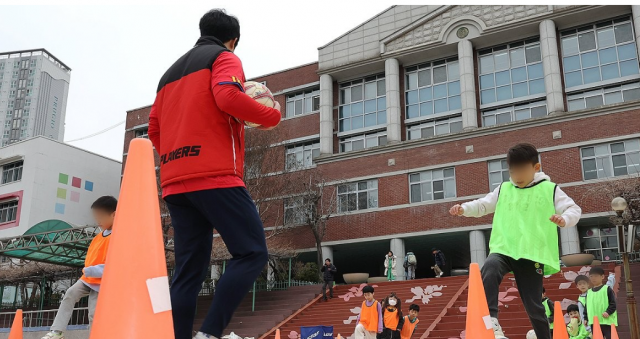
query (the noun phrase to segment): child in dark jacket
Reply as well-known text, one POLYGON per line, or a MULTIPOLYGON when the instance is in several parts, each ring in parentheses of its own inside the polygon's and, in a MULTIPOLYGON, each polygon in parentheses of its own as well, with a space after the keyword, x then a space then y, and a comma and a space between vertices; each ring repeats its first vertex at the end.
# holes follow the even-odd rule
POLYGON ((400 339, 400 333, 404 324, 404 318, 401 309, 401 301, 393 291, 382 303, 382 310, 383 328, 382 333, 378 334, 377 339, 400 339))

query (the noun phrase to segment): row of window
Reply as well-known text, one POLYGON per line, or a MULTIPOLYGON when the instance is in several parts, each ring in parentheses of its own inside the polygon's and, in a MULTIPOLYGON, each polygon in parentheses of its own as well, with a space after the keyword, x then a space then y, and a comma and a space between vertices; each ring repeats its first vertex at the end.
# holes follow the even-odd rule
MULTIPOLYGON (((640 99, 640 72, 635 38, 631 18, 626 16, 560 32, 561 58, 569 111, 595 107, 640 99)), ((478 72, 477 79, 483 127, 544 116, 548 115, 541 51, 539 38, 535 37, 477 51, 478 72)), ((462 131, 459 62, 457 56, 405 68, 404 86, 407 139, 424 138, 437 135, 462 131)), ((340 147, 341 152, 370 147, 366 141, 366 135, 359 131, 363 129, 374 130, 384 128, 387 122, 386 111, 386 86, 384 74, 380 74, 339 84, 338 130, 341 134, 340 147), (347 135, 351 133, 358 133, 356 143, 347 135)), ((291 117, 319 110, 319 93, 317 89, 287 96, 286 116, 291 117)), ((383 144, 371 142, 371 146, 383 144)))
MULTIPOLYGON (((14 61, 13 66, 14 69, 22 68, 23 69, 31 67, 35 67, 37 64, 37 59, 25 59, 21 61, 14 61)), ((2 70, 6 67, 4 62, 0 62, 0 70, 2 70)))
MULTIPOLYGON (((585 147, 580 149, 584 180, 598 179, 640 173, 640 139, 632 139, 624 141, 585 147)), ((449 167, 408 174, 409 184, 410 203, 439 200, 457 197, 456 188, 455 167, 449 167)), ((343 184, 337 186, 337 212, 346 212, 369 209, 378 207, 378 179, 372 179, 363 181, 343 184)), ((509 180, 509 172, 506 160, 488 161, 489 189, 494 190, 502 183, 509 180)), ((306 205, 300 197, 285 199, 285 223, 303 223, 306 215, 303 209, 306 205)))
POLYGON ((2 170, 2 176, 0 184, 7 184, 13 182, 22 180, 23 161, 18 161, 16 162, 10 163, 0 166, 2 170))

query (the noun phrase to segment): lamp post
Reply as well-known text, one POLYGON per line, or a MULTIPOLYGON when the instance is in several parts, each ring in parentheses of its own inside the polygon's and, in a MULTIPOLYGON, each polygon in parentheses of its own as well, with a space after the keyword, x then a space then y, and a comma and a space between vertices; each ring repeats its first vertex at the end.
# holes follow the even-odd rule
MULTIPOLYGON (((627 300, 627 307, 629 322, 631 339, 640 339, 640 332, 636 308, 636 303, 633 292, 632 281, 630 274, 629 259, 629 250, 631 247, 626 244, 624 236, 624 225, 618 225, 618 239, 620 249, 622 256, 625 274, 627 300)), ((611 206, 618 216, 618 217, 622 217, 622 215, 628 206, 627 201, 621 197, 616 197, 611 201, 611 206)), ((628 229, 629 231, 628 238, 634 239, 633 225, 629 225, 628 229)))

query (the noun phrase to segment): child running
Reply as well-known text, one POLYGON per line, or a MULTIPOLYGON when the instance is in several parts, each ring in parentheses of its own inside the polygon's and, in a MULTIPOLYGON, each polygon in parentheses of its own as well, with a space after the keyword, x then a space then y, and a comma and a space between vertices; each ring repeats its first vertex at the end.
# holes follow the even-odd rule
POLYGON ((591 283, 594 287, 587 292, 584 314, 583 314, 589 325, 593 325, 595 316, 599 321, 603 336, 607 339, 611 339, 611 325, 618 326, 615 295, 612 289, 608 285, 603 285, 603 281, 605 276, 604 271, 601 267, 592 267, 589 274, 591 283))
POLYGON ((355 331, 355 339, 375 339, 377 334, 382 332, 383 328, 382 312, 380 303, 377 302, 374 298, 374 287, 367 285, 362 290, 365 300, 362 304, 361 311, 357 319, 357 325, 355 331))
POLYGON ((404 317, 404 323, 400 335, 401 339, 411 339, 412 335, 414 334, 416 329, 419 322, 418 316, 420 309, 419 305, 415 304, 411 304, 409 308, 409 315, 404 317))
POLYGON ((490 254, 486 260, 482 269, 482 278, 496 339, 506 339, 498 320, 498 297, 500 284, 507 273, 513 272, 522 302, 538 339, 550 339, 551 335, 544 307, 540 301, 543 288, 543 276, 560 271, 557 227, 571 227, 576 225, 581 215, 581 208, 540 170, 539 155, 536 148, 529 144, 519 144, 508 150, 507 160, 511 181, 503 183, 484 198, 454 206, 450 210, 450 214, 477 218, 494 212, 493 227, 490 242, 490 254))
POLYGON ((48 333, 41 339, 64 339, 64 333, 72 315, 75 304, 82 298, 88 296, 88 318, 91 325, 93 318, 100 287, 102 274, 106 257, 117 204, 117 200, 111 196, 103 196, 96 200, 91 207, 92 212, 95 219, 102 232, 95 237, 90 244, 85 259, 85 267, 83 270, 83 276, 73 285, 66 292, 61 303, 49 333, 48 333))

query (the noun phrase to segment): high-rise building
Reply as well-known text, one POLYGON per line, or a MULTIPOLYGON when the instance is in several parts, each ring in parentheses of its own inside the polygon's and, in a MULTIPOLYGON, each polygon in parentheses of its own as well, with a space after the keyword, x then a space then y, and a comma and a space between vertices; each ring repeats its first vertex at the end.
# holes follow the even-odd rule
POLYGON ((62 141, 64 137, 64 124, 71 69, 45 49, 28 50, 0 53, 0 126, 2 134, 0 141, 3 146, 35 136, 45 136, 52 139, 62 141))

